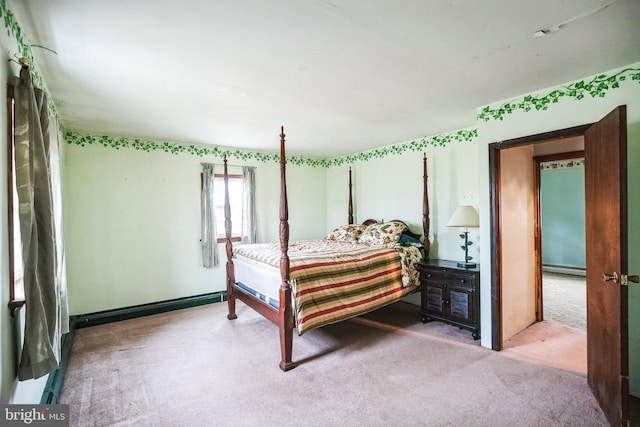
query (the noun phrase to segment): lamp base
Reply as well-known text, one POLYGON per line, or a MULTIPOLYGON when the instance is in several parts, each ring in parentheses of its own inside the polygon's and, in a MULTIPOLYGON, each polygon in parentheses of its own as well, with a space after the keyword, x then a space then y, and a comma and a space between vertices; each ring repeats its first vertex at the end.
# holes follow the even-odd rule
POLYGON ((465 268, 474 268, 478 265, 476 263, 462 262, 458 262, 457 265, 458 267, 465 268))

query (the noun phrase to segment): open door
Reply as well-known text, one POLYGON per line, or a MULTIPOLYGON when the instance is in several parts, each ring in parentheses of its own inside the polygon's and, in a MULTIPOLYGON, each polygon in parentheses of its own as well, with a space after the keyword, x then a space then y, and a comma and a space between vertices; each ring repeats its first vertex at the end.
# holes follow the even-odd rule
POLYGON ((628 417, 628 306, 626 282, 628 265, 627 210, 627 142, 626 105, 617 108, 585 132, 585 195, 587 298, 587 359, 588 381, 590 387, 612 426, 626 426, 628 417))

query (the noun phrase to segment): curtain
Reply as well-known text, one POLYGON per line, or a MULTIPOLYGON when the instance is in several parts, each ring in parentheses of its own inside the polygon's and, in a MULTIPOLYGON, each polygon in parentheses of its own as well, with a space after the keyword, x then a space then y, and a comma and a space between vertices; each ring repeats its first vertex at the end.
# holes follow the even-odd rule
POLYGON ((62 335, 68 331, 68 323, 63 251, 61 228, 60 179, 57 131, 52 139, 50 129, 47 93, 34 87, 28 66, 22 66, 19 78, 14 78, 15 122, 14 134, 15 146, 15 173, 18 198, 26 309, 25 338, 17 377, 21 380, 41 377, 57 369, 60 360, 62 335))
POLYGON ((257 230, 255 202, 255 167, 243 167, 243 182, 244 188, 243 211, 243 219, 242 244, 255 243, 258 241, 257 236, 257 230))
POLYGON ((50 149, 50 171, 52 183, 52 190, 54 213, 54 227, 56 239, 56 274, 58 286, 60 315, 62 320, 61 325, 61 333, 65 334, 69 332, 69 318, 67 286, 66 263, 63 229, 62 196, 60 157, 59 146, 65 141, 57 121, 53 120, 50 125, 50 134, 54 136, 50 149))
POLYGON ((203 166, 203 177, 201 197, 201 241, 203 266, 206 268, 212 268, 219 264, 218 256, 215 211, 214 188, 214 165, 205 163, 203 166))

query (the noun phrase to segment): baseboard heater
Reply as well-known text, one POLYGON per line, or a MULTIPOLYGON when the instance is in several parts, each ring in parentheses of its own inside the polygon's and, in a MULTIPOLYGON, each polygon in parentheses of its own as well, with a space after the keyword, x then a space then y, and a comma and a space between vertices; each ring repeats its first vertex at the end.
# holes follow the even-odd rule
POLYGON ((208 304, 226 301, 227 297, 226 291, 212 293, 127 307, 81 315, 69 316, 69 332, 62 337, 61 361, 58 369, 49 375, 41 400, 40 404, 56 404, 64 381, 76 329, 88 327, 166 312, 208 304))
POLYGON ((543 272, 555 273, 562 274, 580 276, 586 276, 586 270, 583 268, 571 267, 552 265, 543 265, 542 268, 543 272))

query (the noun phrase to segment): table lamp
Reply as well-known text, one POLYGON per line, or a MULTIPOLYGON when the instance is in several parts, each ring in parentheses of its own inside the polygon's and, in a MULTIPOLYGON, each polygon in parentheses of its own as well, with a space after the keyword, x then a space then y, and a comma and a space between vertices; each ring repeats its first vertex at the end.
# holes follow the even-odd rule
POLYGON ((446 224, 449 227, 463 227, 465 231, 459 235, 464 240, 464 244, 460 247, 464 250, 465 254, 464 262, 458 262, 456 266, 466 268, 472 268, 476 267, 476 263, 469 262, 473 257, 468 255, 468 247, 473 243, 468 240, 468 228, 475 228, 479 227, 479 219, 478 214, 474 207, 467 205, 460 205, 455 211, 446 224))

